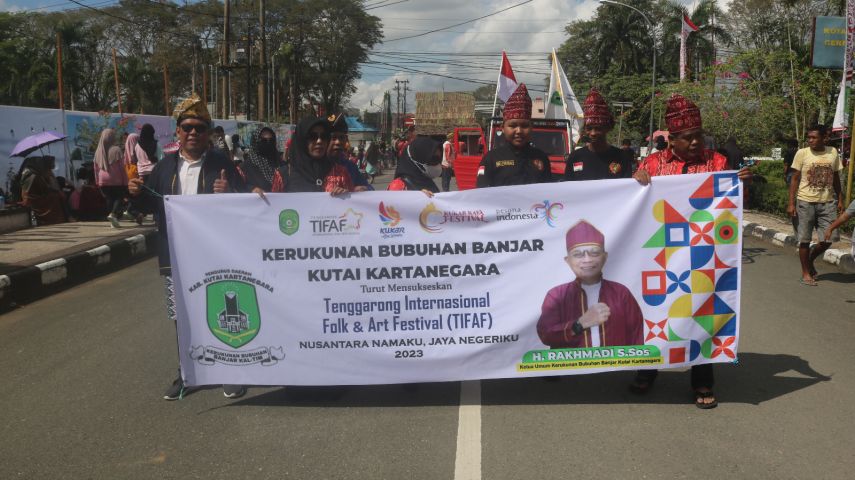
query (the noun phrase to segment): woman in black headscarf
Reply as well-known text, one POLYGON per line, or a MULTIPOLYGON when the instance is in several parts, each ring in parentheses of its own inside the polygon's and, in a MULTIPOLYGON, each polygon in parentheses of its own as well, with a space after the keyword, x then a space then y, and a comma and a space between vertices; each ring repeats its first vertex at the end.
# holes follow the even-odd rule
POLYGON ((441 145, 427 137, 416 137, 404 150, 395 172, 395 179, 389 185, 387 190, 420 190, 430 196, 434 193, 438 193, 439 189, 433 179, 442 175, 441 156, 441 145))
MULTIPOLYGON (((364 191, 365 187, 355 187, 352 178, 345 167, 326 155, 331 136, 331 125, 327 120, 315 117, 308 117, 300 121, 292 138, 292 143, 289 149, 289 161, 279 166, 274 175, 270 192, 327 192, 334 196, 349 192, 364 191)), ((261 188, 252 190, 259 194, 261 188)))
POLYGON ((246 151, 244 161, 239 167, 244 174, 247 187, 253 191, 259 189, 264 192, 272 192, 274 182, 282 184, 281 175, 277 170, 282 164, 281 156, 276 147, 276 139, 274 131, 267 127, 260 127, 253 132, 249 147, 246 151))

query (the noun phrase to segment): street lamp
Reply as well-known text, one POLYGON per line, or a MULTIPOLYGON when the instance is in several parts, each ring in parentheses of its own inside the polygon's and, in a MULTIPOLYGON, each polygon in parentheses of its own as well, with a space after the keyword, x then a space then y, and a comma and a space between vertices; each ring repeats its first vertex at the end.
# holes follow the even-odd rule
POLYGON ((631 9, 639 14, 643 17, 650 27, 651 35, 653 42, 652 76, 651 107, 651 111, 649 125, 649 138, 648 153, 652 150, 654 126, 655 106, 656 70, 656 40, 654 28, 654 24, 650 20, 647 15, 637 8, 627 4, 612 0, 597 0, 603 4, 608 4, 619 5, 631 9))

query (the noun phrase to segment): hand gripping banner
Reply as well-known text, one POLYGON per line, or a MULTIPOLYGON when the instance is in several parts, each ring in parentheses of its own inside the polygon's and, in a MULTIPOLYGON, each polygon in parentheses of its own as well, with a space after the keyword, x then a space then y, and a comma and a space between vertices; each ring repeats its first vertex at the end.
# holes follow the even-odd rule
POLYGON ((365 192, 337 198, 324 194, 268 194, 269 204, 253 194, 168 196, 166 206, 178 317, 180 361, 186 384, 303 385, 379 384, 541 376, 672 367, 736 360, 739 333, 742 189, 734 172, 654 178, 647 188, 630 179, 532 185, 445 193, 429 198, 420 192, 365 192))

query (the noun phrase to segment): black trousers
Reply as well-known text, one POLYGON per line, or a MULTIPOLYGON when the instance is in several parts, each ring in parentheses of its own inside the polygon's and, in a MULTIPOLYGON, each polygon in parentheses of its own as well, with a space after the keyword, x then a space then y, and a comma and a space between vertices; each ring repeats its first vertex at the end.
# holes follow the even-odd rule
MULTIPOLYGON (((702 364, 700 365, 695 365, 691 367, 691 387, 694 391, 699 388, 705 388, 712 389, 714 385, 714 379, 713 364, 702 364)), ((639 370, 637 373, 637 377, 641 380, 651 383, 655 380, 658 374, 658 370, 639 370)))
POLYGON ((449 168, 443 168, 441 177, 442 181, 442 191, 445 192, 449 191, 451 178, 452 178, 453 172, 452 168, 448 167, 449 168))
POLYGON ((106 199, 110 214, 112 214, 117 219, 121 218, 124 211, 124 200, 127 195, 127 187, 123 186, 102 186, 100 188, 106 199))

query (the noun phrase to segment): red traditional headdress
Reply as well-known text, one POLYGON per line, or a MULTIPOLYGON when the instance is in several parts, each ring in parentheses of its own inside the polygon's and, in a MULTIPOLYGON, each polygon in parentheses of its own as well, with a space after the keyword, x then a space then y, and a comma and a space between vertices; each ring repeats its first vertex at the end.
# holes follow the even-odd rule
POLYGON ((531 119, 532 107, 532 101, 529 95, 526 87, 524 83, 520 83, 517 88, 505 104, 503 118, 504 120, 519 119, 523 119, 527 120, 531 119))
POLYGON ((566 248, 568 252, 574 248, 579 246, 592 245, 597 245, 604 248, 604 235, 592 225, 585 220, 581 220, 569 229, 566 234, 566 248))
POLYGON ((702 122, 700 110, 693 102, 681 95, 674 93, 667 103, 665 118, 668 128, 670 134, 675 134, 686 131, 698 129, 702 128, 702 122))
POLYGON ((583 108, 585 124, 587 126, 612 127, 614 124, 614 119, 605 101, 602 96, 595 88, 591 88, 590 92, 584 102, 583 108))

